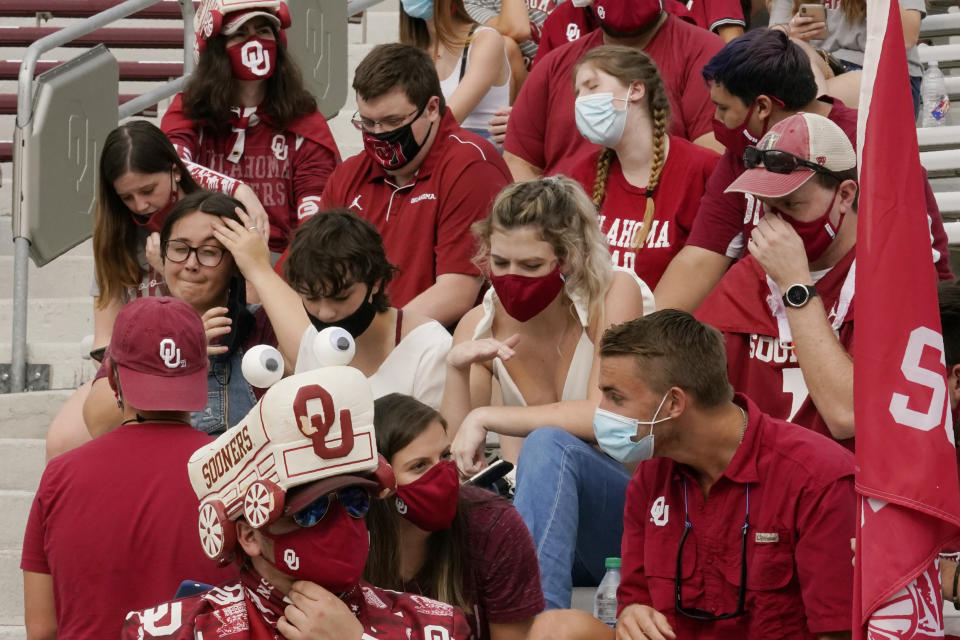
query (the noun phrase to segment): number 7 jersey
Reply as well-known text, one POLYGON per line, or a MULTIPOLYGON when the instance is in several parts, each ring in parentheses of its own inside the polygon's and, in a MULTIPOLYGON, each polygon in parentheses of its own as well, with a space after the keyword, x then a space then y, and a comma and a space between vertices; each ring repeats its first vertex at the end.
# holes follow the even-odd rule
MULTIPOLYGON (((748 396, 765 412, 776 418, 795 423, 832 438, 828 428, 809 395, 807 385, 793 349, 779 291, 773 291, 764 270, 749 254, 733 266, 696 311, 695 317, 723 332, 727 354, 728 377, 735 390, 748 396)), ((853 249, 817 281, 816 288, 838 340, 848 354, 853 354, 853 292, 855 249, 853 249)), ((854 438, 838 441, 850 450, 854 450, 854 438)))

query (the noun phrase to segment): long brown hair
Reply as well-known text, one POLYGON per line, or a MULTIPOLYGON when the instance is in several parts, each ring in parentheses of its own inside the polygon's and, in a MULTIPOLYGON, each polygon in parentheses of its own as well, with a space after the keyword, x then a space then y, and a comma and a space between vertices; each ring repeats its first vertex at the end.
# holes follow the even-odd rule
MULTIPOLYGON (((652 226, 655 210, 654 197, 665 162, 670 108, 664 84, 656 65, 648 55, 634 48, 616 45, 596 47, 586 53, 574 69, 574 77, 581 66, 588 65, 615 78, 624 85, 629 86, 636 82, 645 86, 646 104, 652 124, 652 150, 653 156, 650 175, 646 188, 646 202, 643 222, 639 230, 634 236, 633 248, 638 251, 643 245, 652 226)), ((598 157, 592 196, 593 204, 599 209, 605 197, 610 165, 615 156, 614 149, 605 148, 598 157)))
MULTIPOLYGON (((441 45, 452 53, 456 53, 468 45, 473 36, 462 39, 457 36, 457 24, 476 24, 472 17, 467 13, 462 0, 434 0, 433 17, 437 40, 433 45, 432 53, 436 56, 441 45)), ((425 20, 411 17, 404 11, 401 3, 399 30, 401 43, 408 44, 424 50, 429 50, 431 45, 429 33, 425 20)))
POLYGON ((134 120, 119 126, 107 135, 100 158, 98 195, 94 221, 93 242, 96 281, 99 289, 98 308, 105 308, 111 300, 121 299, 124 291, 138 286, 145 272, 138 261, 137 227, 132 218, 132 213, 119 198, 114 187, 114 182, 128 172, 148 174, 168 172, 180 175, 179 187, 188 194, 199 189, 169 140, 161 130, 147 121, 134 120))
MULTIPOLYGON (((467 570, 465 559, 468 554, 466 546, 469 510, 476 503, 460 494, 455 518, 450 528, 432 532, 428 538, 424 564, 414 578, 422 594, 468 611, 473 607, 464 587, 464 577, 467 570)), ((417 437, 431 424, 437 421, 447 430, 446 420, 436 410, 412 397, 393 392, 376 400, 374 420, 378 450, 388 461, 417 437)), ((367 526, 370 533, 370 549, 363 578, 379 587, 399 591, 408 590, 400 574, 400 516, 392 506, 393 498, 373 501, 366 518, 367 526)))
MULTIPOLYGON (((204 50, 200 55, 197 67, 183 93, 183 106, 189 117, 217 130, 227 130, 230 125, 230 109, 234 106, 234 80, 230 61, 226 51, 227 36, 218 35, 209 39, 204 50)), ((286 51, 278 34, 274 31, 277 42, 275 72, 266 80, 265 96, 262 106, 262 112, 276 129, 284 129, 294 120, 317 110, 316 99, 305 89, 299 68, 286 51)))

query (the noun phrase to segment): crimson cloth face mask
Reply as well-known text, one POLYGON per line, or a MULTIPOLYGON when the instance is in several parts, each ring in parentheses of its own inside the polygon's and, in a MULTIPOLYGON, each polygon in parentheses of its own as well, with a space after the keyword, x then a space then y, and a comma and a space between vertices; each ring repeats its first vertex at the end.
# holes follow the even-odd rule
POLYGON ((276 58, 277 44, 275 40, 269 40, 254 36, 246 41, 229 46, 226 50, 230 60, 234 79, 249 81, 266 79, 272 76, 276 66, 276 58))
POLYGON ((418 112, 412 121, 391 131, 380 133, 374 133, 362 130, 362 136, 365 152, 376 162, 386 170, 397 170, 408 164, 419 152, 430 135, 433 123, 431 123, 422 142, 418 142, 413 134, 412 127, 413 122, 420 118, 426 108, 426 103, 418 112))
POLYGON ((551 272, 544 276, 534 277, 515 274, 510 274, 499 276, 491 275, 491 283, 501 303, 508 314, 515 319, 521 322, 526 322, 541 313, 557 296, 563 288, 564 280, 558 264, 551 272))
POLYGON ((459 479, 455 464, 451 461, 440 461, 415 481, 405 485, 398 486, 395 501, 395 508, 400 515, 422 530, 433 531, 449 528, 455 518, 459 494, 459 479))
POLYGON ((771 209, 788 223, 797 233, 803 241, 806 254, 809 262, 814 262, 824 254, 834 240, 846 214, 841 214, 840 219, 836 228, 830 221, 830 214, 839 190, 839 185, 835 190, 830 202, 824 214, 813 221, 807 222, 799 221, 777 209, 771 209))
POLYGON ((721 121, 713 119, 711 123, 715 137, 726 149, 742 162, 743 154, 747 146, 755 146, 766 130, 766 121, 764 123, 760 138, 755 138, 749 131, 747 127, 756 105, 756 101, 754 101, 740 125, 732 129, 726 127, 721 121))
POLYGON ((179 187, 178 183, 171 174, 172 187, 168 201, 162 208, 153 213, 148 216, 143 216, 130 211, 131 218, 136 225, 147 229, 152 232, 160 232, 167 216, 179 198, 179 187))
POLYGON ((272 535, 264 529, 260 532, 273 541, 274 551, 273 564, 280 572, 297 579, 312 581, 334 593, 343 593, 353 587, 361 578, 369 550, 369 538, 363 518, 352 518, 341 505, 337 503, 331 505, 323 520, 316 526, 308 528, 299 527, 292 532, 280 535, 272 535))

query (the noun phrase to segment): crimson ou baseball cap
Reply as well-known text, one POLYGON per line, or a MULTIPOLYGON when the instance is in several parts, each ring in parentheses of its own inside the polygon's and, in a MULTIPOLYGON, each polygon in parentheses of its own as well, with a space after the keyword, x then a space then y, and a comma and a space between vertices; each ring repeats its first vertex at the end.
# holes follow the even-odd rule
POLYGON ((241 11, 229 14, 225 17, 223 25, 221 29, 221 34, 225 36, 232 36, 248 21, 257 17, 263 17, 267 19, 276 32, 281 30, 281 21, 276 13, 266 10, 254 10, 241 11))
POLYGON ((109 349, 110 358, 116 364, 121 390, 125 401, 137 409, 160 411, 199 411, 207 405, 207 379, 208 363, 206 337, 201 318, 190 305, 179 299, 168 297, 146 297, 133 300, 122 308, 116 319, 109 349))
POLYGON ((607 29, 618 34, 629 34, 639 31, 655 20, 662 13, 662 0, 594 0, 593 11, 601 25, 607 29))
POLYGON ((748 147, 744 154, 745 163, 749 168, 728 186, 725 192, 738 192, 773 198, 785 196, 803 185, 818 171, 833 173, 845 171, 856 167, 856 153, 850 140, 841 128, 826 117, 809 113, 798 113, 783 120, 770 129, 753 149, 748 147), (766 152, 781 151, 783 157, 767 156, 769 167, 762 164, 766 152), (777 166, 772 162, 777 159, 777 166))

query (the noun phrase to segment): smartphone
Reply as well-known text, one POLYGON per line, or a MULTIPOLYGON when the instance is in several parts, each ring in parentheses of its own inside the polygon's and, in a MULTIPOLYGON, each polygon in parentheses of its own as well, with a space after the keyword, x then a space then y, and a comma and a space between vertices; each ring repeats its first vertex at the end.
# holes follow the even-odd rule
POLYGON ((470 478, 465 484, 475 485, 482 487, 489 487, 512 470, 514 465, 507 461, 500 459, 491 464, 487 467, 470 478))
POLYGON ((826 20, 825 8, 822 4, 816 3, 805 3, 800 5, 799 10, 799 15, 806 17, 810 17, 814 18, 814 21, 825 22, 826 20))

